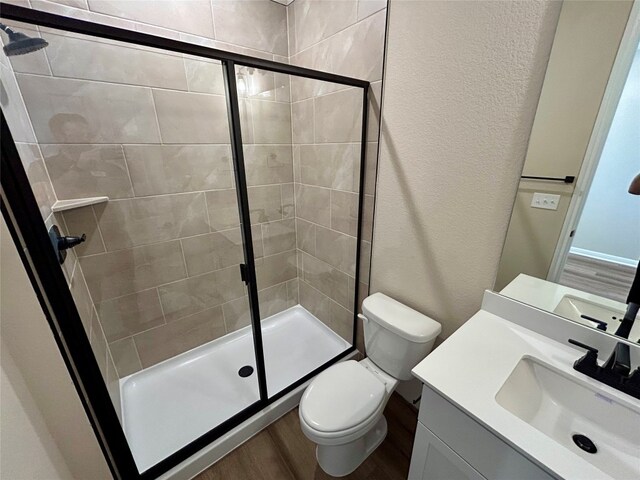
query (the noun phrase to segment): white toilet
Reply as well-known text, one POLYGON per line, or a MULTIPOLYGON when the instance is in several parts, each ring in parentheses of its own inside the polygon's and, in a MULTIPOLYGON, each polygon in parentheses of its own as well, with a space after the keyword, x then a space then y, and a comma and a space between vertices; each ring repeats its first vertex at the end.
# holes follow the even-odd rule
POLYGON ((430 351, 437 336, 441 330, 441 325, 432 319, 381 293, 375 293, 364 300, 362 304, 365 345, 368 358, 358 362, 351 360, 336 364, 319 374, 306 389, 299 406, 299 414, 302 431, 311 440, 317 444, 316 455, 319 465, 328 474, 337 477, 345 476, 354 471, 385 438, 388 426, 382 413, 389 398, 400 380, 412 380, 411 371, 430 351))

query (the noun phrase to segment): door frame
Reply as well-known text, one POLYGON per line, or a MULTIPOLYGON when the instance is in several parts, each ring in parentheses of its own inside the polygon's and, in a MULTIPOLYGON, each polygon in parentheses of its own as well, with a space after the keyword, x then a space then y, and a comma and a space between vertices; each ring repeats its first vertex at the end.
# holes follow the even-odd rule
POLYGON ((245 261, 243 274, 249 293, 260 399, 245 409, 143 472, 139 472, 87 338, 78 312, 62 271, 51 246, 49 237, 4 114, 0 112, 2 143, 0 147, 1 166, 2 212, 71 377, 113 476, 117 479, 153 479, 174 467, 257 413, 297 388, 331 365, 354 352, 356 343, 360 264, 366 157, 368 97, 370 86, 368 81, 252 57, 175 40, 4 3, 0 3, 1 16, 6 19, 206 58, 220 60, 225 76, 225 86, 234 166, 245 261), (350 347, 281 391, 269 397, 267 390, 249 209, 235 71, 235 65, 255 68, 363 89, 358 218, 352 343, 350 347))
POLYGON ((624 87, 640 41, 640 0, 636 0, 633 5, 618 50, 596 119, 575 186, 546 279, 552 282, 558 283, 568 257, 574 234, 585 206, 586 200, 594 178, 624 87))

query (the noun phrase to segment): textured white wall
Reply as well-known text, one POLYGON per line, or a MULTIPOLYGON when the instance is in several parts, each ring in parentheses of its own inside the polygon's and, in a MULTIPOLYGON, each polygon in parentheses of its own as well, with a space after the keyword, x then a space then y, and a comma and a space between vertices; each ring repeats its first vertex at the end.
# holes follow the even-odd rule
POLYGON ((384 87, 381 147, 373 246, 372 291, 382 291, 440 321, 443 325, 443 337, 447 337, 480 307, 483 290, 493 285, 556 26, 561 2, 535 2, 390 1, 386 75, 384 87))
POLYGON ((36 480, 69 479, 73 478, 43 419, 42 415, 26 385, 24 380, 3 339, 0 349, 2 355, 0 379, 1 416, 2 428, 0 432, 0 468, 3 478, 36 480))
POLYGON ((109 470, 58 349, 4 220, 0 220, 0 285, 0 334, 2 341, 2 405, 0 409, 1 439, 0 478, 9 480, 28 480, 68 478, 98 480, 112 478, 109 470))

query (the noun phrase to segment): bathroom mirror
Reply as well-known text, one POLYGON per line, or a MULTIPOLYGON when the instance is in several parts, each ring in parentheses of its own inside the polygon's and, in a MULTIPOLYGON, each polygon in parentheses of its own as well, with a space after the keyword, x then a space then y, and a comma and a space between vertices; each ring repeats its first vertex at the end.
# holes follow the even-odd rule
POLYGON ((639 6, 629 2, 590 2, 564 1, 529 142, 494 289, 507 296, 611 334, 619 334, 637 342, 640 338, 640 321, 632 322, 636 312, 626 304, 640 302, 640 282, 637 271, 640 254, 640 92, 639 6))

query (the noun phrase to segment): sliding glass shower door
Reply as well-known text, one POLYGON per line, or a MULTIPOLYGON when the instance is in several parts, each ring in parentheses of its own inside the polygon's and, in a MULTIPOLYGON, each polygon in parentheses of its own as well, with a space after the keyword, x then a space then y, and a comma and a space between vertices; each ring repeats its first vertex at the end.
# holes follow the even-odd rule
POLYGON ((254 68, 236 66, 236 81, 243 121, 241 131, 254 250, 259 314, 268 394, 273 397, 351 347, 354 334, 354 308, 360 188, 363 97, 362 89, 254 68))
POLYGON ((354 350, 362 201, 367 82, 304 69, 8 5, 3 7, 4 24, 45 41, 47 46, 26 56, 2 58, 2 165, 3 213, 17 242, 26 244, 24 266, 31 272, 61 349, 112 467, 121 478, 156 478, 354 350), (86 235, 86 241, 67 251, 66 261, 60 265, 49 230, 57 224, 61 235, 86 235))
POLYGON ((41 30, 20 24, 13 27, 49 43, 46 48, 28 55, 7 58, 11 63, 1 65, 3 84, 9 95, 2 107, 42 215, 42 229, 57 225, 63 235, 86 235, 86 241, 69 252, 61 267, 82 321, 76 334, 86 336, 102 378, 105 383, 139 470, 143 472, 261 401, 254 344, 248 321, 236 306, 246 298, 248 287, 242 280, 240 266, 245 260, 223 70, 221 62, 49 28, 41 30))

